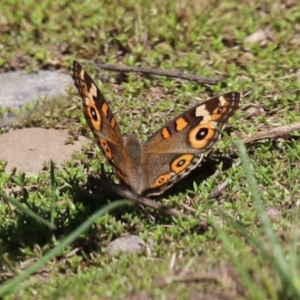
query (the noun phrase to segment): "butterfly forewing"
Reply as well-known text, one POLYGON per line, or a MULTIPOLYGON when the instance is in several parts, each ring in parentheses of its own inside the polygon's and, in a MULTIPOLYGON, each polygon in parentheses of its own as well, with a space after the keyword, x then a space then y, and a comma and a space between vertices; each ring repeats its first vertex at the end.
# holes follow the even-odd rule
POLYGON ((237 92, 230 92, 220 96, 211 98, 189 109, 175 117, 164 126, 153 134, 144 144, 144 148, 147 153, 204 153, 209 151, 213 145, 218 140, 219 134, 217 128, 222 129, 225 127, 228 120, 234 113, 239 106, 241 94, 237 92))
POLYGON ((84 113, 89 125, 95 136, 98 144, 106 157, 118 171, 119 174, 125 178, 125 170, 122 163, 124 160, 123 145, 123 141, 119 127, 111 110, 110 109, 108 104, 103 95, 89 75, 78 62, 74 61, 72 67, 73 79, 83 103, 84 113))
POLYGON ((228 120, 234 113, 239 106, 241 94, 237 92, 230 92, 219 96, 211 98, 191 108, 174 118, 150 137, 144 146, 145 152, 145 159, 144 166, 149 170, 144 170, 152 178, 149 178, 151 189, 147 191, 147 195, 158 195, 189 173, 200 164, 203 158, 203 154, 209 152, 220 136, 218 129, 224 129, 228 120), (152 164, 156 159, 166 163, 161 165, 159 176, 153 175, 149 166, 158 164, 152 164))

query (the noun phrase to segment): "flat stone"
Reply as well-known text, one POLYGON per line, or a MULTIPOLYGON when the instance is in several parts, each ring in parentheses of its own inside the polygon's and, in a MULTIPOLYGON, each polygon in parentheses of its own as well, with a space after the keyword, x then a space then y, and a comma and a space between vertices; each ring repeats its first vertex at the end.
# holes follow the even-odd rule
POLYGON ((43 169, 43 163, 52 160, 59 166, 65 161, 69 159, 74 151, 79 151, 84 143, 88 143, 90 140, 84 137, 79 137, 79 141, 76 141, 72 144, 64 144, 69 136, 66 130, 62 130, 35 128, 24 128, 22 129, 8 132, 0 135, 0 159, 3 159, 7 161, 6 172, 10 172, 12 168, 16 167, 18 171, 23 171, 28 174, 38 174, 43 169))
POLYGON ((146 247, 146 243, 138 236, 132 235, 127 236, 118 238, 113 241, 108 245, 107 250, 108 254, 112 256, 118 253, 130 252, 132 253, 141 251, 146 247))
POLYGON ((273 35, 271 31, 268 29, 260 29, 258 30, 247 37, 245 38, 245 42, 248 43, 261 43, 259 44, 264 45, 268 42, 267 41, 271 39, 273 35))
POLYGON ((73 82, 70 74, 66 74, 56 71, 42 71, 44 70, 35 73, 25 74, 21 72, 9 72, 0 74, 0 106, 14 108, 33 100, 36 100, 42 97, 46 97, 50 99, 57 96, 67 94, 65 90, 67 86, 73 86, 73 82))

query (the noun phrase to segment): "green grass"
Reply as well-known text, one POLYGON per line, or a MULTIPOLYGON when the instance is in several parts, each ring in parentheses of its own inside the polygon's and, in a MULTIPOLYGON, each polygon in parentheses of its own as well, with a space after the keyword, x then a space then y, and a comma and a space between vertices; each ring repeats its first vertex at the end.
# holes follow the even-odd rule
MULTIPOLYGON (((0 191, 5 194, 0 203, 0 296, 6 295, 6 299, 66 299, 145 299, 198 299, 200 294, 208 298, 257 299, 299 299, 298 219, 299 171, 299 132, 293 132, 289 137, 275 141, 266 140, 247 147, 247 156, 242 146, 238 146, 239 155, 232 154, 236 148, 226 136, 220 141, 202 167, 157 200, 213 223, 207 231, 199 231, 194 222, 165 217, 150 210, 150 217, 134 205, 118 206, 128 202, 115 202, 118 197, 103 191, 93 189, 85 183, 88 174, 108 173, 112 171, 95 145, 87 146, 65 163, 63 170, 58 171, 50 165, 37 176, 28 177, 16 171, 10 174, 4 173, 5 163, 0 161, 0 191), (107 244, 115 238, 135 233, 145 240, 153 239, 153 247, 139 254, 110 257, 106 251, 107 244), (228 178, 229 183, 217 199, 211 199, 210 192, 228 178), (215 169, 220 170, 214 176, 208 175, 215 169)), ((230 122, 232 131, 239 137, 246 137, 269 128, 300 121, 299 89, 300 5, 295 1, 264 1, 217 1, 213 4, 209 1, 131 1, 72 1, 44 1, 40 4, 30 0, 24 2, 3 0, 0 5, 0 71, 56 69, 69 73, 72 60, 77 59, 95 79, 99 77, 95 67, 96 62, 177 70, 210 77, 226 76, 224 82, 214 86, 205 86, 158 76, 101 72, 109 80, 97 83, 109 102, 124 135, 136 132, 143 141, 168 120, 194 103, 193 97, 204 98, 231 90, 246 91, 253 89, 252 93, 243 99, 241 107, 230 122), (247 44, 244 39, 260 29, 270 29, 272 38, 261 43, 247 44)), ((32 103, 16 112, 21 121, 12 128, 29 127, 61 128, 70 130, 72 138, 82 135, 93 137, 84 119, 80 102, 73 87, 67 97, 49 102, 32 103)), ((0 128, 3 133, 11 128, 0 128)), ((0 107, 0 115, 6 110, 0 107)))

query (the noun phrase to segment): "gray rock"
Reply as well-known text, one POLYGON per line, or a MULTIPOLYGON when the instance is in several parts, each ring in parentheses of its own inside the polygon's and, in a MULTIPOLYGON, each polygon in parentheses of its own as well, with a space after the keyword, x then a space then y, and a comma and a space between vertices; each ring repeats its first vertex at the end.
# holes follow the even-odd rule
POLYGON ((70 158, 73 152, 81 149, 83 143, 88 143, 89 139, 80 136, 79 141, 75 141, 74 144, 64 144, 69 136, 67 131, 61 130, 37 128, 24 128, 22 129, 8 132, 0 135, 0 159, 3 159, 7 161, 6 172, 10 172, 12 168, 16 167, 18 171, 23 171, 28 174, 38 174, 42 169, 43 163, 52 160, 59 165, 70 158))
POLYGON ((119 253, 130 252, 132 253, 141 251, 146 248, 146 243, 138 236, 132 235, 127 236, 118 238, 113 241, 108 245, 107 250, 108 254, 112 256, 119 252, 119 253))
POLYGON ((42 97, 52 98, 59 95, 66 95, 65 89, 67 86, 74 85, 70 74, 66 74, 56 71, 40 71, 36 73, 25 74, 21 72, 11 72, 0 74, 0 106, 5 107, 16 107, 24 104, 32 100, 36 100, 42 97))

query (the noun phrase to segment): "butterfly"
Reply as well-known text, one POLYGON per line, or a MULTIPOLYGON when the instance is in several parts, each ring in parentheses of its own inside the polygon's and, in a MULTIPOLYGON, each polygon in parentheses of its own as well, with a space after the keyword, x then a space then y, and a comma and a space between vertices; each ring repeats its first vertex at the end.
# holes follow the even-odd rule
POLYGON ((126 139, 122 137, 118 124, 104 96, 89 75, 78 62, 74 61, 72 66, 73 80, 81 97, 85 116, 101 150, 114 169, 122 184, 128 187, 138 195, 149 196, 159 195, 198 166, 202 160, 205 153, 209 152, 220 137, 219 129, 224 129, 228 120, 234 113, 238 109, 241 97, 241 93, 233 91, 208 99, 185 111, 171 120, 150 136, 144 144, 134 135, 129 135, 126 139))

